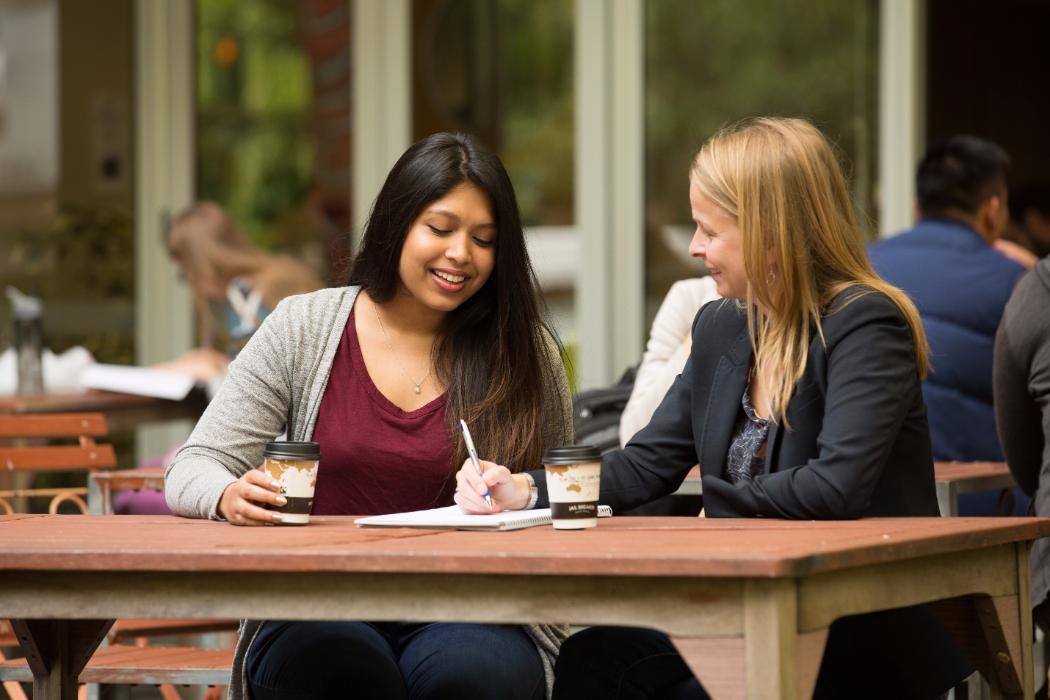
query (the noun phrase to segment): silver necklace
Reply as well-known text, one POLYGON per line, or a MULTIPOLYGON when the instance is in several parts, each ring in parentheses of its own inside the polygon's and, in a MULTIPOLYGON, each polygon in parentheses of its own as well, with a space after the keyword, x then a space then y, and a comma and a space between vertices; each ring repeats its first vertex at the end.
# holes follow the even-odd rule
POLYGON ((399 355, 394 348, 392 343, 383 323, 378 310, 378 305, 372 301, 374 312, 384 337, 386 343, 390 351, 398 365, 401 372, 409 381, 414 387, 415 394, 421 394, 421 388, 423 384, 429 377, 431 373, 431 368, 429 368, 425 376, 418 382, 414 381, 402 362, 399 355))

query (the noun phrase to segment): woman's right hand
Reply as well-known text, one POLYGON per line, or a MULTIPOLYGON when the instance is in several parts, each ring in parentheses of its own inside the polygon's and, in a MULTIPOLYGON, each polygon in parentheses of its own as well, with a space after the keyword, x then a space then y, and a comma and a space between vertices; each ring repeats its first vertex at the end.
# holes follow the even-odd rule
POLYGON ((470 459, 466 459, 456 476, 457 487, 454 499, 464 512, 475 514, 489 514, 509 510, 523 509, 529 500, 531 491, 527 478, 521 474, 513 474, 504 466, 480 459, 483 474, 478 474, 470 459), (485 492, 489 494, 492 505, 491 509, 485 502, 484 497, 485 492))
POLYGON ((281 485, 261 469, 251 469, 238 480, 226 488, 221 497, 218 507, 219 514, 233 525, 257 526, 262 525, 272 525, 281 521, 281 513, 264 509, 259 504, 263 503, 281 506, 286 504, 286 498, 281 493, 281 485))

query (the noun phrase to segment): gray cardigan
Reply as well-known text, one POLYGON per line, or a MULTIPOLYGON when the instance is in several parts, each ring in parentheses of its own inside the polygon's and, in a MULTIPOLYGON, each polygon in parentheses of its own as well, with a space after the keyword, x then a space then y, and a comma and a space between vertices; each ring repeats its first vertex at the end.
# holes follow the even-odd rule
MULTIPOLYGON (((289 440, 310 440, 336 352, 359 287, 331 288, 289 298, 280 303, 229 367, 228 376, 189 437, 167 469, 165 487, 168 505, 176 514, 189 517, 219 519, 217 507, 223 491, 247 471, 262 463, 264 444, 286 431, 289 440)), ((553 340, 547 349, 557 386, 546 387, 545 444, 571 444, 573 438, 569 389, 553 340)), ((544 665, 548 697, 553 683, 553 665, 560 645, 569 632, 565 626, 528 624, 525 628, 535 644, 544 665)), ((231 700, 247 698, 245 658, 261 622, 245 620, 241 624, 229 690, 231 700)))
MULTIPOLYGON (((1034 515, 1050 517, 1050 313, 1050 257, 1043 259, 1021 279, 1007 304, 996 336, 993 379, 997 429, 1010 470, 1020 487, 1033 498, 1034 515)), ((1050 596, 1050 537, 1035 540, 1031 549, 1032 607, 1044 604, 1050 596)))

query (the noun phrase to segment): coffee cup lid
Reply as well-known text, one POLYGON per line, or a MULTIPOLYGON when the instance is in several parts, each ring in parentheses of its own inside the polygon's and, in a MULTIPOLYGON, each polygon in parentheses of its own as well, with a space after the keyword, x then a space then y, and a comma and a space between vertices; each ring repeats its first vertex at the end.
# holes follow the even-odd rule
POLYGON ((264 456, 273 458, 288 459, 316 460, 320 459, 320 453, 319 444, 315 442, 277 441, 265 443, 264 456))
POLYGON ((598 448, 590 445, 574 445, 566 446, 552 447, 545 450, 543 457, 543 464, 560 465, 601 461, 601 453, 598 448))

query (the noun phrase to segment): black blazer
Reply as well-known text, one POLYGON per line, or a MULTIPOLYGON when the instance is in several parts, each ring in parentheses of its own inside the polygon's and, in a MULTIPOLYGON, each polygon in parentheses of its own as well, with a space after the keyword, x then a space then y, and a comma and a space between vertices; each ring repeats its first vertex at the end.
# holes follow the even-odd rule
MULTIPOLYGON (((910 329, 898 307, 884 295, 853 288, 837 296, 822 319, 824 340, 813 336, 804 373, 786 410, 790 429, 771 424, 764 471, 751 481, 733 485, 725 478, 726 458, 753 359, 745 312, 733 299, 705 304, 694 321, 691 357, 646 427, 622 449, 603 458, 600 501, 622 511, 676 491, 693 464, 700 463, 705 513, 710 517, 770 517, 794 519, 849 519, 872 516, 937 516, 930 437, 910 329)), ((973 670, 928 608, 916 607, 841 619, 832 625, 814 698, 935 697, 973 670)), ((543 470, 531 472, 540 488, 540 507, 548 505, 543 470)))
POLYGON ((675 491, 693 465, 700 463, 705 513, 709 517, 770 517, 796 519, 848 519, 872 516, 937 516, 937 509, 929 432, 910 330, 901 312, 888 297, 854 288, 838 295, 821 321, 826 344, 814 333, 803 374, 787 407, 788 428, 771 424, 764 471, 751 481, 733 485, 725 478, 726 458, 753 359, 745 312, 733 299, 707 303, 695 317, 691 357, 648 424, 622 449, 604 458, 600 500, 618 510, 631 508, 675 491))

